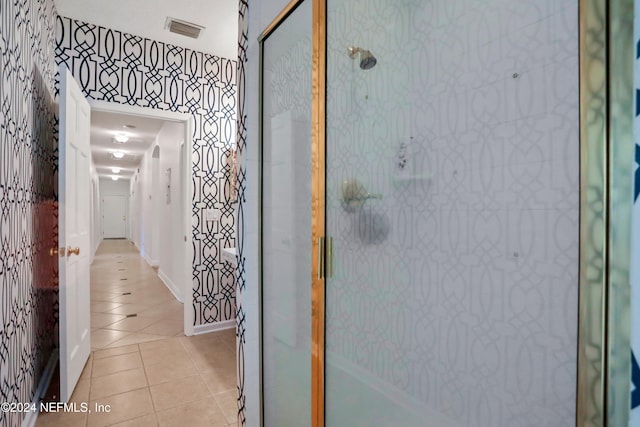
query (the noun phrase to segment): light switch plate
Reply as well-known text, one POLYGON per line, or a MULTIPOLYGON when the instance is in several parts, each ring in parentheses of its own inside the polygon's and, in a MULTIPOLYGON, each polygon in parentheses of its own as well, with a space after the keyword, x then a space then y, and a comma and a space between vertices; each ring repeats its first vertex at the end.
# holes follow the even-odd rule
POLYGON ((220 213, 219 209, 204 209, 205 222, 206 221, 219 221, 220 217, 220 213))

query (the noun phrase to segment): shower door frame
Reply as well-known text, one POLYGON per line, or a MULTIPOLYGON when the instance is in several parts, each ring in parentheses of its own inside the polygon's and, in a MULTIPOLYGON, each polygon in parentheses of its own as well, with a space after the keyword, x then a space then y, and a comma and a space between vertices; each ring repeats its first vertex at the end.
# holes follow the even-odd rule
MULTIPOLYGON (((578 331, 577 343, 576 426, 601 427, 617 425, 628 417, 628 411, 620 415, 620 398, 630 387, 630 375, 620 375, 630 367, 628 330, 620 332, 618 324, 612 320, 610 309, 629 310, 628 293, 629 248, 628 239, 630 219, 614 214, 612 207, 612 194, 626 193, 632 162, 624 163, 633 156, 621 149, 620 136, 630 134, 629 123, 619 119, 620 111, 632 110, 632 100, 624 90, 633 87, 633 62, 627 59, 621 46, 633 46, 633 31, 628 31, 629 17, 633 20, 633 0, 587 0, 579 2, 580 167, 580 237, 578 331), (619 114, 612 120, 614 111, 619 114)), ((312 403, 312 427, 324 427, 325 393, 325 247, 326 87, 326 0, 292 0, 265 29, 258 38, 260 50, 259 175, 262 182, 263 41, 304 1, 313 1, 312 34, 312 227, 312 344, 311 355, 312 403)), ((259 189, 259 290, 260 308, 262 312, 262 184, 259 189)), ((260 321, 261 414, 264 414, 262 396, 262 321, 260 321)))
POLYGON ((325 227, 326 135, 326 0, 292 0, 264 30, 258 37, 260 63, 259 88, 259 174, 260 178, 259 199, 259 266, 260 348, 261 426, 264 421, 263 359, 262 354, 263 339, 262 322, 262 290, 263 282, 262 221, 263 215, 262 196, 263 138, 264 42, 293 12, 304 1, 312 1, 312 172, 312 238, 310 242, 312 251, 311 292, 312 296, 311 309, 312 313, 311 376, 311 427, 324 427, 325 367, 325 252, 325 227))
POLYGON ((576 425, 588 427, 627 426, 630 406, 630 328, 629 278, 632 187, 633 141, 633 97, 634 81, 633 0, 587 0, 579 2, 580 108, 580 245, 577 396, 576 425))

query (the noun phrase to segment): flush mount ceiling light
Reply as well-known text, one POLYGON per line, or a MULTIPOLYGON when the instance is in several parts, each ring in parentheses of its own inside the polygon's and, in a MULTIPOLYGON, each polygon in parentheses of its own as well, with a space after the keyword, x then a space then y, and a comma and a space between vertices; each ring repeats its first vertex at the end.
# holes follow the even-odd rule
POLYGON ((129 140, 129 136, 127 134, 123 133, 117 133, 114 138, 114 142, 119 143, 125 143, 129 140))
POLYGON ((124 156, 124 152, 120 151, 116 151, 112 153, 112 156, 117 159, 122 159, 124 156))
POLYGON ((117 176, 113 176, 110 178, 114 181, 117 181, 118 179, 118 177, 117 176))
POLYGON ((112 172, 116 174, 118 174, 119 173, 121 169, 116 167, 115 168, 111 168, 112 172))

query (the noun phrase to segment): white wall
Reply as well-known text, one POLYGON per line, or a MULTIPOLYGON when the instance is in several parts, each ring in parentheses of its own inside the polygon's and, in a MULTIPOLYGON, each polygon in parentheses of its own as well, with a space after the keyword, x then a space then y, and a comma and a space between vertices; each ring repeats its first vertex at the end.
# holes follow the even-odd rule
POLYGON ((151 266, 158 266, 159 262, 159 229, 158 225, 159 221, 157 214, 162 197, 159 187, 159 158, 156 150, 159 150, 159 156, 163 156, 163 149, 159 146, 158 135, 154 143, 145 154, 140 164, 138 178, 139 197, 137 201, 140 205, 140 248, 141 254, 151 266))
POLYGON ((130 238, 138 250, 142 252, 143 242, 143 234, 142 221, 143 215, 142 206, 143 184, 143 175, 137 170, 131 178, 129 187, 130 201, 129 206, 130 214, 129 216, 131 225, 130 228, 130 238))
POLYGON ((132 177, 129 189, 131 200, 131 216, 132 239, 141 254, 150 265, 154 266, 158 266, 158 258, 157 254, 153 252, 154 248, 153 241, 153 227, 154 209, 153 202, 154 196, 152 166, 152 154, 157 142, 157 137, 156 142, 145 152, 137 170, 132 177))
MULTIPOLYGON (((150 162, 151 166, 150 183, 151 198, 149 201, 149 205, 154 215, 151 217, 150 230, 150 236, 151 240, 150 245, 147 245, 151 259, 153 260, 154 265, 158 265, 159 261, 160 243, 161 239, 160 234, 160 219, 158 213, 162 206, 163 197, 162 196, 160 178, 160 146, 157 136, 156 141, 156 146, 152 152, 152 156, 150 162)), ((165 154, 163 149, 163 154, 165 154)))
POLYGON ((140 219, 140 229, 141 235, 140 248, 141 254, 150 264, 154 264, 152 248, 151 222, 149 219, 152 213, 152 207, 150 202, 152 199, 152 188, 151 157, 154 146, 152 146, 144 155, 139 168, 139 200, 141 212, 140 219))
POLYGON ((157 197, 157 205, 156 218, 159 219, 158 225, 159 249, 159 274, 161 278, 181 301, 183 285, 180 279, 184 269, 182 255, 175 252, 183 247, 182 218, 183 206, 181 202, 184 198, 180 186, 180 178, 182 169, 180 163, 180 146, 184 138, 184 127, 183 123, 166 122, 158 135, 157 141, 160 148, 159 177, 157 197), (167 169, 171 169, 170 203, 167 203, 167 169))
POLYGON ((182 207, 185 199, 180 187, 181 166, 180 161, 180 145, 184 139, 184 123, 165 122, 157 136, 154 144, 144 155, 139 168, 132 178, 128 191, 131 195, 131 218, 132 240, 149 264, 159 267, 158 275, 174 293, 178 299, 182 300, 182 291, 183 284, 180 278, 183 273, 183 257, 176 251, 183 246, 182 207), (171 191, 170 203, 167 203, 167 169, 171 169, 171 191), (155 147, 159 147, 159 157, 154 159, 153 154, 155 147))
POLYGON ((91 184, 91 246, 92 250, 91 255, 91 263, 102 240, 102 220, 100 187, 99 182, 99 177, 97 174, 93 160, 91 160, 90 168, 91 184))

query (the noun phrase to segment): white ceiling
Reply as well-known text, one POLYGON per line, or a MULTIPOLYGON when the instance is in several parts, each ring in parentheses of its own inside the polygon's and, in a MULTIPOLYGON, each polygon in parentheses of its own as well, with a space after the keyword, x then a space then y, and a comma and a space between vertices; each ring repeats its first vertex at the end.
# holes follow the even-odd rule
POLYGON ((163 120, 99 111, 91 111, 91 138, 90 142, 93 160, 98 174, 102 176, 116 176, 110 168, 117 167, 122 169, 117 175, 124 179, 129 179, 138 167, 145 152, 152 146, 159 131, 164 123, 163 120), (113 137, 119 133, 126 133, 130 138, 125 144, 114 143, 113 137), (126 155, 121 159, 116 159, 111 156, 114 151, 122 151, 126 155), (136 128, 125 128, 124 125, 132 125, 136 128))
POLYGON ((55 0, 58 13, 63 16, 72 18, 183 47, 231 59, 237 59, 238 21, 238 0, 94 0, 55 0), (168 16, 205 27, 198 39, 191 38, 171 33, 164 27, 168 16))

